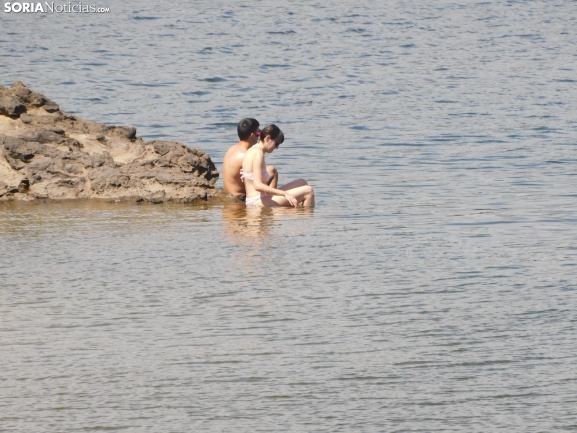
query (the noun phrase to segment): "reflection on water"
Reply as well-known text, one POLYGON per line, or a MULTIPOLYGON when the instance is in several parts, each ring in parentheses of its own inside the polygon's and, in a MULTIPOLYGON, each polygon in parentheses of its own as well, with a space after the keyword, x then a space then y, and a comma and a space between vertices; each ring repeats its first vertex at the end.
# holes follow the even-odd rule
POLYGON ((241 202, 235 203, 225 204, 222 209, 222 215, 229 241, 236 244, 253 244, 257 245, 264 238, 270 235, 271 226, 274 221, 274 214, 270 208, 248 208, 241 202))
POLYGON ((275 222, 286 220, 292 218, 299 218, 302 222, 304 218, 311 217, 314 212, 314 208, 283 208, 251 207, 247 208, 242 202, 234 202, 225 204, 222 208, 222 216, 228 236, 228 240, 234 244, 246 244, 254 246, 256 248, 270 236, 275 233, 275 222))

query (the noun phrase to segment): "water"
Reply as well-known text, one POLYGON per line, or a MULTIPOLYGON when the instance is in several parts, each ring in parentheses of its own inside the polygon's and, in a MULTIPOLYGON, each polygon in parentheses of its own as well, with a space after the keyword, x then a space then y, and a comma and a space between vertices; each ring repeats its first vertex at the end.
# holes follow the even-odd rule
POLYGON ((112 203, 8 204, 0 207, 0 431, 328 431, 576 431, 577 345, 575 334, 577 242, 576 185, 577 82, 575 78, 577 2, 357 2, 346 5, 265 0, 251 5, 218 1, 98 3, 113 10, 105 15, 0 14, 0 85, 19 80, 59 103, 66 111, 104 123, 137 125, 140 137, 176 140, 207 151, 219 167, 226 148, 236 141, 235 125, 243 116, 279 124, 286 142, 266 160, 280 169, 281 182, 304 176, 315 188, 318 203, 314 210, 265 210, 254 213, 236 205, 144 205, 112 203))

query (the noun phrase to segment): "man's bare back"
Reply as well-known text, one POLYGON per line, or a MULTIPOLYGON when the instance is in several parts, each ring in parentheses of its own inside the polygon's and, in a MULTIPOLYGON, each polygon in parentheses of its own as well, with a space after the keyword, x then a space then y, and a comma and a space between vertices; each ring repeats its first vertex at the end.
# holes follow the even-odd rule
POLYGON ((240 141, 231 147, 226 153, 223 162, 222 172, 223 178, 224 188, 227 193, 238 197, 239 196, 245 195, 245 189, 244 184, 241 178, 240 171, 242 167, 243 160, 246 152, 252 145, 244 141, 240 141))

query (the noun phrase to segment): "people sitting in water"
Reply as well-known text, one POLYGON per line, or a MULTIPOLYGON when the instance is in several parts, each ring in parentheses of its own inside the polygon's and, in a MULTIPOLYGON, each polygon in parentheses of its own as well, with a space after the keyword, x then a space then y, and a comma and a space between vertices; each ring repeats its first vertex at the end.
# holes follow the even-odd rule
POLYGON ((245 181, 246 199, 245 203, 247 207, 275 207, 282 206, 286 207, 302 205, 307 206, 314 206, 314 190, 304 179, 298 179, 278 188, 266 183, 267 171, 264 154, 271 153, 284 142, 284 134, 276 125, 272 124, 267 126, 260 132, 259 141, 247 151, 242 166, 241 178, 245 181))
MULTIPOLYGON (((237 127, 237 130, 240 141, 229 148, 224 157, 222 169, 223 182, 225 191, 243 201, 246 197, 245 185, 241 179, 240 172, 245 155, 248 149, 257 143, 260 131, 259 128, 260 124, 256 119, 250 118, 245 118, 240 121, 237 127)), ((263 182, 276 189, 278 182, 278 172, 274 166, 268 166, 263 174, 263 182)))

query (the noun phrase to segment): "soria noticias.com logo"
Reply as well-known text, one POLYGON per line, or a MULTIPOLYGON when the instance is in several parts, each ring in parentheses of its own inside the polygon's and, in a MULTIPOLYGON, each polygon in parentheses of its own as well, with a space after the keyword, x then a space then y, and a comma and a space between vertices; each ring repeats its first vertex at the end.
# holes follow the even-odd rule
POLYGON ((101 7, 91 4, 85 4, 81 2, 55 3, 56 2, 6 2, 3 9, 5 13, 110 13, 110 8, 106 7, 101 7))

